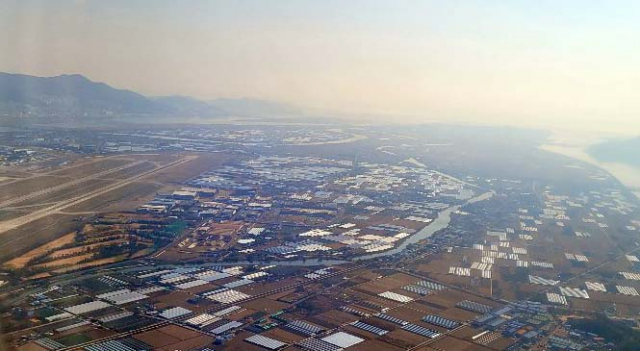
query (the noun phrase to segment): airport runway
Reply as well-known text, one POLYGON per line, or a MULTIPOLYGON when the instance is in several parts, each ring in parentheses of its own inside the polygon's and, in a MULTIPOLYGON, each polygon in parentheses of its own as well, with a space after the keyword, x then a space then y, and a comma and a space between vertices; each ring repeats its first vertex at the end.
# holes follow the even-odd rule
POLYGON ((100 189, 94 190, 82 195, 65 200, 48 207, 20 217, 0 223, 0 234, 19 227, 23 225, 59 212, 65 209, 122 187, 149 176, 157 172, 173 167, 191 160, 198 156, 186 156, 181 159, 135 176, 106 186, 100 189))
POLYGON ((108 174, 132 167, 144 163, 142 161, 135 162, 87 176, 79 178, 74 179, 64 183, 38 191, 6 200, 7 201, 0 202, 0 208, 5 208, 5 209, 11 205, 32 199, 38 196, 44 195, 50 193, 79 184, 84 181, 92 179, 97 179, 108 174))

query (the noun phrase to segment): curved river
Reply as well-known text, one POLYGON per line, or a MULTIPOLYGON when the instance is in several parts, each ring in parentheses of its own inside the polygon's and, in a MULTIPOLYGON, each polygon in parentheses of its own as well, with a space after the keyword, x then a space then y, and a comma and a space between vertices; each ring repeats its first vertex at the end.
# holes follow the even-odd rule
MULTIPOLYGON (((398 246, 393 249, 379 253, 355 257, 351 260, 313 259, 286 261, 279 261, 275 260, 269 261, 258 261, 248 262, 249 261, 229 262, 201 263, 196 265, 204 267, 208 266, 245 265, 269 265, 271 264, 283 266, 312 266, 327 265, 325 266, 337 265, 349 262, 367 260, 397 254, 406 249, 408 245, 417 243, 425 239, 430 237, 437 232, 448 227, 451 220, 451 214, 460 209, 463 205, 459 205, 450 207, 438 213, 438 217, 433 220, 432 222, 417 233, 409 237, 398 246)), ((474 203, 486 200, 493 196, 493 192, 486 192, 468 200, 464 205, 474 203)), ((174 265, 158 265, 161 266, 168 266, 177 267, 186 265, 174 265)))
MULTIPOLYGON (((417 233, 409 237, 398 246, 390 250, 375 254, 360 256, 353 259, 355 260, 367 260, 397 254, 406 249, 408 245, 414 244, 430 237, 437 232, 448 227, 451 220, 451 214, 459 209, 463 206, 461 205, 450 207, 438 213, 438 217, 432 221, 432 222, 417 233)), ((494 195, 491 192, 487 192, 468 200, 464 205, 486 200, 490 198, 494 195)))
MULTIPOLYGON (((437 232, 448 227, 451 220, 451 214, 460 209, 463 205, 459 205, 450 207, 438 213, 438 217, 433 220, 432 222, 417 233, 409 237, 398 246, 393 249, 379 253, 354 257, 351 261, 345 260, 335 260, 327 259, 323 260, 313 259, 290 261, 283 261, 255 262, 251 263, 247 262, 242 262, 228 263, 237 265, 250 264, 272 264, 292 266, 305 266, 328 265, 335 265, 355 261, 367 260, 397 254, 406 249, 408 245, 414 244, 430 237, 437 232)), ((493 192, 486 192, 468 200, 464 205, 479 202, 489 199, 493 196, 493 192)))

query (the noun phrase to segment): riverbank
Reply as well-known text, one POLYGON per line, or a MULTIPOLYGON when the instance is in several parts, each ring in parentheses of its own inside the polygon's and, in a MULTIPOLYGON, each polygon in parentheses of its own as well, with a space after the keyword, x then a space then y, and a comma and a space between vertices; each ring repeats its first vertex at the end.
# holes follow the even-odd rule
POLYGON ((637 167, 619 162, 604 162, 593 157, 589 152, 594 146, 609 143, 613 140, 626 140, 633 137, 635 133, 625 134, 611 134, 578 132, 558 130, 554 130, 544 144, 540 145, 539 149, 555 153, 588 163, 602 169, 610 174, 618 180, 640 199, 640 167, 637 167))
MULTIPOLYGON (((451 214, 460 209, 464 205, 459 205, 455 206, 452 206, 444 210, 439 212, 437 218, 432 221, 432 222, 417 233, 409 237, 398 246, 390 250, 375 254, 360 256, 354 258, 355 261, 368 260, 400 253, 410 245, 415 244, 434 235, 437 232, 448 227, 451 220, 451 214)), ((493 192, 486 192, 468 200, 465 204, 470 204, 486 200, 493 196, 493 192)))
POLYGON ((635 167, 619 163, 607 162, 600 162, 587 153, 586 149, 590 145, 586 144, 582 146, 576 145, 548 144, 540 145, 540 149, 573 158, 593 165, 606 171, 621 182, 625 186, 640 200, 640 168, 635 167))

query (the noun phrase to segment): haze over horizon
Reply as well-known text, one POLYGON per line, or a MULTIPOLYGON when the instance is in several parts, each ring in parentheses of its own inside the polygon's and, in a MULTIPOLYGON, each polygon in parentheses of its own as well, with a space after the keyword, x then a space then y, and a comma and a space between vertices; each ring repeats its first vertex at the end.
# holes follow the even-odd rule
POLYGON ((637 88, 640 72, 637 62, 640 52, 639 2, 563 1, 489 1, 483 2, 385 1, 295 1, 261 2, 193 1, 185 2, 155 1, 8 1, 0 3, 0 27, 5 35, 0 37, 0 71, 44 76, 77 73, 108 84, 150 95, 185 95, 207 100, 223 97, 246 97, 290 103, 312 111, 360 117, 362 121, 385 122, 398 115, 401 122, 430 121, 534 127, 640 135, 640 93, 637 88))

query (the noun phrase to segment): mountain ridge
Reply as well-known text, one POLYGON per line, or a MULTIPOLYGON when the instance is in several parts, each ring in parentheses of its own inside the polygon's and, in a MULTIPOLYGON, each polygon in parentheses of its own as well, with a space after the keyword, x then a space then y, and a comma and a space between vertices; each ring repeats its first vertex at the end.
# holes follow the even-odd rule
POLYGON ((49 77, 39 77, 25 74, 0 72, 0 116, 9 117, 14 116, 39 118, 48 117, 82 118, 134 115, 138 116, 191 117, 213 118, 227 116, 252 117, 287 115, 301 115, 300 111, 291 106, 269 101, 254 99, 235 99, 223 98, 206 101, 186 96, 178 95, 150 97, 131 90, 115 88, 103 82, 95 82, 80 74, 65 74, 49 77))

